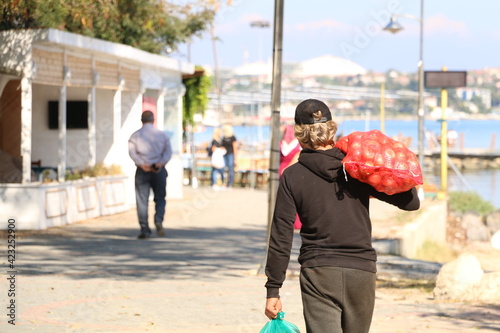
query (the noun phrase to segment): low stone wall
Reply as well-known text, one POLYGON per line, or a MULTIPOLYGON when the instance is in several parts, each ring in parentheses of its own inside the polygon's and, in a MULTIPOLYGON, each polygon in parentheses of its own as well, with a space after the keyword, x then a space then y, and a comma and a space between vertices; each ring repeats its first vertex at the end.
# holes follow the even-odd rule
POLYGON ((129 209, 131 205, 127 204, 126 176, 105 176, 101 177, 58 183, 5 184, 0 184, 0 197, 2 201, 2 209, 0 213, 0 229, 6 229, 8 219, 16 220, 16 228, 20 230, 39 230, 63 225, 91 218, 118 213, 129 209))
POLYGON ((432 241, 441 244, 446 244, 447 207, 447 201, 443 200, 434 200, 426 206, 416 218, 415 220, 409 223, 405 224, 398 234, 398 239, 397 254, 409 258, 415 258, 418 250, 422 246, 425 241, 432 241))

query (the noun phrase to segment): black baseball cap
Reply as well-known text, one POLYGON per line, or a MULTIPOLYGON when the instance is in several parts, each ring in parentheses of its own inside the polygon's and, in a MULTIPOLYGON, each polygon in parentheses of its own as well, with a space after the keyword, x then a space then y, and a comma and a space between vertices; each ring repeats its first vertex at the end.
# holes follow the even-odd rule
POLYGON ((327 105, 323 102, 315 99, 307 99, 298 104, 295 111, 295 124, 307 124, 324 123, 333 119, 330 110, 327 105), (318 112, 316 111, 321 111, 322 115, 322 119, 316 119, 313 117, 313 113, 318 112))

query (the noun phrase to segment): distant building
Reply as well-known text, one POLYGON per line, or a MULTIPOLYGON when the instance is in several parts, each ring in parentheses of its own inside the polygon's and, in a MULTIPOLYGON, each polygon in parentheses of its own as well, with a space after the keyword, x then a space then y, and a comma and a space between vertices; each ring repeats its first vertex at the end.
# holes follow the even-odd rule
POLYGON ((329 55, 322 56, 314 58, 301 62, 298 68, 295 72, 290 73, 291 76, 304 78, 307 77, 317 77, 322 76, 331 77, 348 76, 363 75, 368 72, 361 66, 350 60, 329 55))
MULTIPOLYGON (((367 74, 367 71, 361 66, 350 60, 330 55, 322 56, 295 63, 283 62, 282 74, 284 79, 293 78, 310 79, 314 80, 315 77, 340 77, 362 75, 367 74)), ((226 71, 237 77, 244 78, 254 77, 259 78, 262 82, 271 83, 272 79, 272 60, 265 62, 259 62, 247 63, 243 65, 226 71)), ((208 66, 207 73, 213 73, 213 69, 208 66)), ((377 77, 377 80, 381 79, 377 77)))
POLYGON ((464 101, 471 101, 475 97, 479 97, 486 108, 490 109, 492 105, 492 94, 490 89, 486 89, 473 87, 461 87, 456 89, 456 96, 460 99, 464 101))

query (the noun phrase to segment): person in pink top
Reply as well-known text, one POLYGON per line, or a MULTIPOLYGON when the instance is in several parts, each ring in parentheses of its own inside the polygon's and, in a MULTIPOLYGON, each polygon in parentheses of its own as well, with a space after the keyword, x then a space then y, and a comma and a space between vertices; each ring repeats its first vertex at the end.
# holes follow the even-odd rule
MULTIPOLYGON (((298 161, 299 154, 301 150, 301 146, 295 136, 294 131, 294 125, 285 125, 283 133, 283 137, 280 143, 280 157, 279 174, 280 178, 285 169, 298 161)), ((297 214, 296 219, 294 225, 294 229, 300 229, 302 224, 297 214)))
POLYGON ((285 169, 289 166, 297 162, 299 154, 301 148, 299 143, 294 134, 294 125, 285 125, 283 133, 283 137, 280 143, 280 158, 279 173, 280 177, 285 169))

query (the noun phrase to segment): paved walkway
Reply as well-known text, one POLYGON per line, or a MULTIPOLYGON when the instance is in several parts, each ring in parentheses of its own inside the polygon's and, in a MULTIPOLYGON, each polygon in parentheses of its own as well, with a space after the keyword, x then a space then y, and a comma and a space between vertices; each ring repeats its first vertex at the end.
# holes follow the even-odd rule
MULTIPOLYGON (((18 232, 16 245, 15 326, 8 324, 7 311, 9 282, 7 278, 6 240, 2 237, 2 276, 0 284, 1 332, 175 332, 258 332, 267 321, 263 313, 265 298, 265 277, 256 274, 263 260, 266 234, 267 214, 267 191, 237 189, 217 192, 202 188, 195 190, 185 187, 185 199, 168 201, 166 222, 167 237, 137 240, 138 228, 134 209, 128 212, 38 232, 18 232)), ((378 291, 372 333, 411 332, 498 332, 500 328, 500 311, 498 307, 453 303, 439 303, 432 300, 431 293, 412 289, 394 289, 382 284, 378 291)), ((292 276, 286 281, 282 294, 286 319, 296 324, 304 331, 298 279, 292 276)), ((380 256, 380 261, 387 266, 380 274, 391 275, 418 264, 395 257, 380 256)), ((421 263, 423 269, 435 273, 438 267, 421 263)), ((292 275, 296 275, 298 264, 294 261, 290 267, 292 275)), ((388 208, 374 205, 374 211, 388 208)), ((297 246, 293 252, 297 255, 297 246)))

